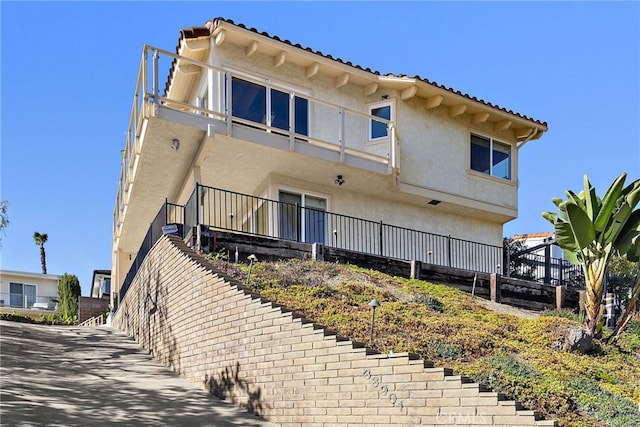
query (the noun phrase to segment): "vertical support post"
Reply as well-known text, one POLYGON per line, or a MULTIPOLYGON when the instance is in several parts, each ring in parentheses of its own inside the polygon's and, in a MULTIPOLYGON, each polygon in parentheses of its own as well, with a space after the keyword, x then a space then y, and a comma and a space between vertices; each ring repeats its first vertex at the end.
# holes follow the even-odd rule
POLYGON ((395 126, 391 121, 388 125, 388 129, 390 148, 390 156, 388 168, 388 174, 395 176, 397 165, 397 158, 395 136, 395 126))
POLYGON ((295 95, 292 91, 289 94, 289 151, 295 151, 295 95))
POLYGON ((199 214, 201 202, 200 197, 201 199, 200 192, 200 184, 196 181, 196 185, 195 206, 194 212, 195 216, 194 221, 194 226, 198 226, 200 222, 199 218, 199 214))
POLYGON ((383 256, 384 251, 383 250, 383 223, 384 222, 380 221, 379 234, 379 255, 382 256, 383 256))
POLYGON ((511 267, 510 269, 511 263, 511 255, 510 251, 508 247, 503 247, 503 250, 505 254, 504 258, 505 258, 503 269, 503 274, 504 272, 506 277, 510 277, 511 267))
POLYGON ((158 66, 158 62, 159 56, 158 52, 155 48, 153 51, 153 92, 154 102, 155 104, 159 104, 159 98, 158 100, 159 93, 158 72, 159 74, 158 66))
POLYGON ((585 290, 581 290, 580 292, 579 290, 579 312, 580 314, 585 313, 586 309, 586 292, 585 290))
POLYGON ((340 107, 339 113, 340 119, 339 135, 340 155, 340 162, 343 163, 345 162, 345 131, 346 133, 345 124, 345 112, 344 107, 340 107))
POLYGON ((225 73, 226 95, 225 103, 226 107, 226 115, 227 135, 231 136, 232 132, 232 119, 233 115, 232 102, 233 98, 232 91, 232 76, 230 72, 225 73))
MULTIPOLYGON (((213 110, 217 111, 217 108, 214 108, 214 96, 213 91, 214 87, 213 76, 213 70, 210 66, 207 70, 207 110, 213 110)), ((211 116, 208 112, 207 117, 211 116)))
POLYGON ((447 240, 447 257, 448 267, 450 267, 452 266, 451 259, 452 250, 451 249, 451 235, 448 235, 447 240))
POLYGON ((565 301, 566 289, 562 286, 556 286, 555 289, 555 296, 556 310, 560 310, 564 307, 565 301))
POLYGON ((492 302, 501 302, 501 275, 493 273, 494 274, 490 274, 490 298, 492 302))
POLYGON ((421 280, 421 273, 422 265, 421 261, 415 260, 411 260, 411 269, 410 278, 412 279, 421 280))
MULTIPOLYGON (((149 83, 148 82, 148 48, 149 47, 145 46, 143 52, 142 62, 141 66, 142 80, 143 88, 142 86, 143 94, 143 100, 148 92, 149 83)), ((138 108, 138 92, 136 92, 136 108, 138 108)))
POLYGON ((312 245, 312 260, 315 261, 324 261, 324 249, 323 245, 315 241, 312 245))
POLYGON ((550 244, 545 245, 544 264, 544 283, 551 283, 551 253, 550 248, 551 248, 550 244))

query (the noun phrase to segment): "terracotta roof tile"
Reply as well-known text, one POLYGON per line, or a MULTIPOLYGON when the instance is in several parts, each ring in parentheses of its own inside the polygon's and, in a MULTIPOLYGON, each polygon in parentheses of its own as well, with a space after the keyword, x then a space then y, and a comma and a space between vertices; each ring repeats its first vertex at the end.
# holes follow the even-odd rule
MULTIPOLYGON (((334 61, 375 75, 383 75, 382 73, 352 63, 322 52, 314 50, 308 47, 304 47, 297 43, 295 44, 288 40, 283 40, 277 36, 273 36, 266 32, 261 32, 252 27, 250 28, 243 24, 234 22, 233 20, 217 17, 210 21, 201 27, 191 27, 187 29, 181 30, 181 38, 178 42, 177 49, 178 52, 182 38, 195 38, 205 36, 214 31, 219 26, 221 22, 235 26, 255 33, 271 39, 334 61)), ((399 74, 387 73, 383 76, 396 77, 407 77, 416 79, 430 85, 470 100, 504 112, 518 117, 547 127, 547 123, 529 117, 476 97, 448 87, 418 75, 411 77, 405 74, 399 74)), ((173 72, 173 66, 171 71, 173 72)))

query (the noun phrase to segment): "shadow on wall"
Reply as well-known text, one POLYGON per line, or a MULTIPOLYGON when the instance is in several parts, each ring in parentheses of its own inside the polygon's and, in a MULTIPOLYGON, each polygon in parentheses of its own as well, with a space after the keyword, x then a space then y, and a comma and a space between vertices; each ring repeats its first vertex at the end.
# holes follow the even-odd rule
POLYGON ((261 402, 262 392, 259 386, 250 383, 246 380, 240 378, 240 365, 237 361, 235 368, 231 366, 227 367, 217 375, 213 375, 205 374, 204 383, 210 393, 217 397, 228 401, 237 406, 243 407, 252 413, 258 416, 263 416, 263 403, 261 402), (240 396, 247 396, 247 402, 242 402, 240 396))
POLYGON ((180 374, 180 359, 177 346, 177 341, 172 329, 171 323, 168 318, 167 304, 168 294, 168 284, 161 281, 161 265, 157 263, 148 263, 144 271, 139 271, 139 275, 144 278, 134 292, 129 292, 124 303, 129 305, 128 309, 123 310, 125 319, 126 329, 133 338, 151 355, 163 364, 180 374), (136 312, 140 319, 139 323, 131 314, 136 312))
POLYGON ((175 372, 180 373, 180 360, 177 347, 177 341, 172 330, 171 322, 169 322, 166 301, 168 298, 168 286, 166 282, 163 286, 158 267, 155 276, 155 284, 152 285, 153 280, 150 273, 147 283, 147 291, 144 300, 144 305, 148 318, 148 322, 149 352, 156 358, 160 360, 166 366, 172 368, 175 372))

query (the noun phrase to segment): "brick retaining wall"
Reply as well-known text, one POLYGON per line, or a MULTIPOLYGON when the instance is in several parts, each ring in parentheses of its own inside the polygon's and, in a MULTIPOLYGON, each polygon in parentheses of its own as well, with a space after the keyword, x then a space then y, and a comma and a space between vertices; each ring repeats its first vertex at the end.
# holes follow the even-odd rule
POLYGON ((97 316, 106 311, 109 307, 109 299, 86 297, 80 296, 78 302, 78 322, 82 322, 90 318, 97 316))
POLYGON ((235 280, 225 278, 175 236, 165 236, 158 241, 145 260, 113 319, 113 325, 133 337, 159 361, 212 393, 247 409, 270 421, 289 427, 316 426, 433 426, 437 425, 552 426, 554 421, 537 421, 533 411, 521 410, 516 402, 503 400, 498 393, 486 391, 481 386, 442 368, 433 368, 409 354, 378 354, 318 327, 288 310, 251 293, 235 280))

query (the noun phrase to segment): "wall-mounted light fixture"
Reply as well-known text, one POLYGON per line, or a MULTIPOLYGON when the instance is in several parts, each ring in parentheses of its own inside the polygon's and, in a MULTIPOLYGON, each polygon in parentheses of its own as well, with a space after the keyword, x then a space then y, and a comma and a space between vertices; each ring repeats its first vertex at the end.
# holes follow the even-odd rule
POLYGON ((178 150, 180 146, 180 142, 179 139, 175 138, 172 140, 171 147, 172 149, 176 151, 178 150))
POLYGON ((342 175, 337 175, 337 176, 334 182, 338 185, 340 186, 344 184, 345 182, 345 181, 342 175))

